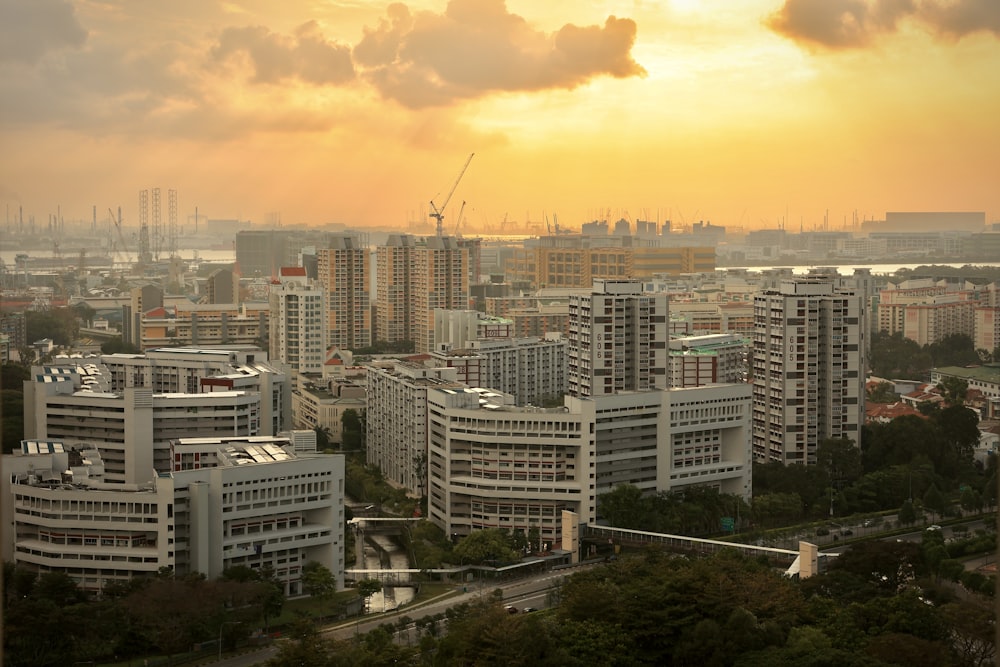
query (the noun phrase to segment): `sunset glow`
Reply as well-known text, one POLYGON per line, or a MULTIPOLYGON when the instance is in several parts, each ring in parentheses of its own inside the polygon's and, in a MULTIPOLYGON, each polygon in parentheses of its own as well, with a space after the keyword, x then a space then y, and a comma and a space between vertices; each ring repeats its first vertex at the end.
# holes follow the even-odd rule
POLYGON ((200 0, 0 0, 7 18, 0 27, 0 136, 4 148, 0 200, 10 210, 83 219, 117 205, 134 221, 139 189, 176 188, 183 220, 198 206, 204 216, 313 225, 332 223, 405 229, 414 218, 426 219, 428 201, 447 193, 469 153, 476 153, 448 209, 454 217, 465 200, 463 221, 446 218, 446 225, 470 232, 496 228, 504 217, 519 223, 556 216, 565 228, 609 215, 750 227, 786 224, 813 229, 828 214, 831 228, 857 216, 880 219, 887 210, 986 210, 988 223, 1000 218, 1000 3, 984 0, 687 0, 578 3, 570 0, 422 0, 406 3, 316 0, 207 2, 200 0))

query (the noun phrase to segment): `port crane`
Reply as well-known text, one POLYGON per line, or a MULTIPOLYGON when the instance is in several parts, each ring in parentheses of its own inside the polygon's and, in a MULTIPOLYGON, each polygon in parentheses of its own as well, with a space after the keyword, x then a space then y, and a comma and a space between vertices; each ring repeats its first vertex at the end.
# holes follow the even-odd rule
POLYGON ((475 154, 471 153, 464 164, 449 192, 440 208, 435 204, 433 200, 430 201, 430 206, 433 212, 429 216, 436 220, 436 233, 439 237, 443 235, 443 224, 444 212, 458 185, 475 154))

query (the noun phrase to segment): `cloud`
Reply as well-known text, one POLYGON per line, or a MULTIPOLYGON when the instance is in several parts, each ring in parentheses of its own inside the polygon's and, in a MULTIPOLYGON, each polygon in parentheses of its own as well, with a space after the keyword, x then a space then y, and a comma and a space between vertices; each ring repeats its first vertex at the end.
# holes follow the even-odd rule
POLYGON ((902 20, 909 19, 922 26, 938 37, 960 37, 980 31, 991 32, 1000 38, 1000 0, 786 0, 782 8, 767 18, 765 24, 777 33, 808 46, 834 50, 866 47, 876 39, 896 32, 902 20))
POLYGON ((212 55, 218 62, 227 62, 237 55, 246 55, 254 72, 254 81, 261 83, 277 83, 290 79, 298 79, 305 82, 322 85, 347 83, 355 77, 350 55, 350 49, 325 39, 317 23, 312 20, 299 27, 291 37, 281 35, 261 26, 224 29, 212 51, 212 55))
POLYGON ((992 32, 995 36, 1000 37, 1000 2, 996 0, 962 0, 949 2, 924 2, 921 8, 921 18, 934 27, 939 34, 958 37, 981 31, 992 32))
POLYGON ((67 0, 0 0, 0 15, 3 19, 0 23, 0 62, 16 62, 32 64, 39 62, 49 52, 67 48, 78 48, 83 46, 87 38, 87 32, 78 21, 74 8, 67 0))
POLYGON ((636 33, 636 25, 632 20, 609 17, 603 26, 578 27, 569 23, 551 35, 534 29, 521 17, 508 11, 503 0, 451 0, 444 14, 421 12, 414 14, 403 4, 392 4, 378 27, 366 29, 364 37, 354 48, 353 56, 362 73, 384 96, 411 108, 447 105, 463 99, 473 99, 495 92, 535 91, 553 88, 572 89, 598 76, 627 77, 645 75, 645 70, 630 56, 636 33))
POLYGON ((913 11, 912 0, 809 0, 786 0, 784 6, 767 20, 767 25, 776 32, 797 41, 833 49, 866 46, 876 35, 894 31, 899 20, 913 11))

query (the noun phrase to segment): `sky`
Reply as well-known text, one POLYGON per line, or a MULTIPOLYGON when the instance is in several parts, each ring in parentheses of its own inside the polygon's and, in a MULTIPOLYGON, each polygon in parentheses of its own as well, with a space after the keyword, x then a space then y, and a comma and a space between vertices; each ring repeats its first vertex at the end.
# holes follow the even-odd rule
POLYGON ((176 189, 180 224, 191 225, 196 206, 202 218, 249 220, 254 225, 337 225, 418 231, 429 223, 430 201, 440 208, 458 182, 443 212, 445 233, 494 233, 550 223, 572 230, 594 219, 671 220, 676 227, 699 221, 742 228, 841 229, 891 211, 986 211, 988 222, 1000 221, 1000 2, 992 0, 416 0, 403 3, 339 0, 0 0, 0 199, 9 221, 20 209, 42 222, 58 209, 65 219, 107 218, 107 210, 121 205, 126 225, 136 224, 141 189, 176 189))

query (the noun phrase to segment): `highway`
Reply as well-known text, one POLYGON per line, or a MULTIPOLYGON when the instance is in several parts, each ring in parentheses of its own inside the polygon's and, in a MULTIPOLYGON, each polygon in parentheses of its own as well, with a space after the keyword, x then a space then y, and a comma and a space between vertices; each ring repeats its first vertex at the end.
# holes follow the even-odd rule
MULTIPOLYGON (((456 584, 454 591, 415 605, 404 606, 387 613, 373 615, 321 629, 320 634, 325 638, 341 640, 371 631, 384 623, 396 622, 403 616, 417 619, 442 613, 451 607, 489 597, 496 588, 503 590, 503 602, 521 609, 528 607, 542 609, 547 607, 549 592, 565 578, 594 564, 581 565, 550 571, 515 580, 498 582, 477 580, 464 585, 467 590, 462 592, 463 584, 456 584)), ((272 646, 226 658, 213 664, 217 667, 250 667, 263 664, 277 653, 277 647, 272 646)))

